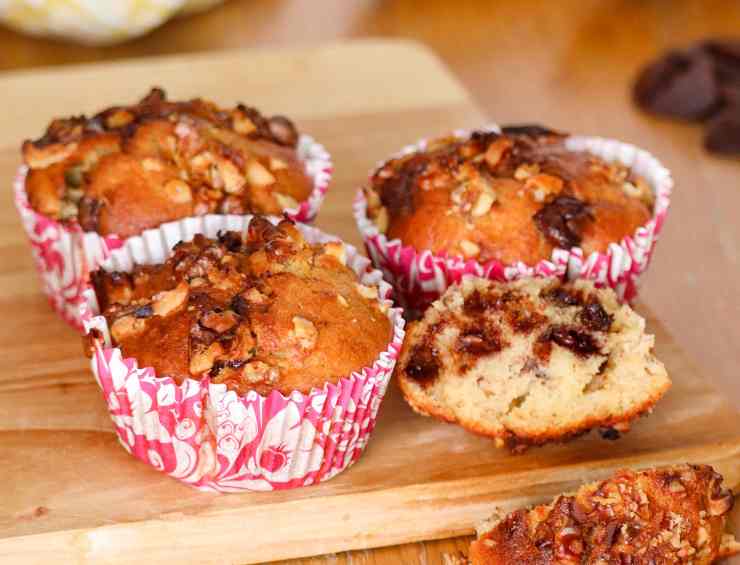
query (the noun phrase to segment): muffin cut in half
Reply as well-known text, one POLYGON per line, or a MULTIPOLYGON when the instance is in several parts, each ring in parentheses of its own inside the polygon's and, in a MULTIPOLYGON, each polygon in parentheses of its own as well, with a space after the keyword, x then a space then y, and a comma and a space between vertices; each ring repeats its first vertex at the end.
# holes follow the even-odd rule
POLYGON ((495 438, 498 446, 507 445, 516 451, 553 441, 561 441, 596 428, 604 428, 604 437, 615 438, 628 429, 631 421, 651 409, 672 384, 662 363, 653 356, 654 337, 645 333, 645 321, 626 305, 620 305, 612 290, 595 288, 590 281, 563 282, 558 279, 527 279, 506 283, 470 277, 450 289, 426 311, 422 319, 410 326, 396 371, 405 398, 417 412, 461 425, 471 431, 495 438))
POLYGON ((191 242, 180 242, 164 264, 137 266, 131 273, 98 271, 92 274, 98 303, 109 326, 113 344, 121 349, 123 356, 136 359, 140 367, 153 367, 159 377, 169 376, 178 384, 189 378, 225 384, 242 395, 252 390, 266 396, 275 389, 286 395, 296 390, 305 393, 370 366, 386 348, 393 334, 387 303, 379 299, 377 287, 363 285, 346 262, 346 250, 341 242, 310 244, 293 223, 285 219, 275 226, 264 217, 252 217, 245 235, 235 232, 221 232, 217 240, 197 234, 191 242))
POLYGON ((47 217, 64 222, 77 222, 84 231, 126 238, 166 222, 195 215, 260 213, 275 214, 294 208, 311 194, 313 183, 296 151, 299 135, 292 122, 283 116, 264 117, 258 110, 240 104, 233 108, 223 109, 206 100, 170 101, 161 89, 154 89, 136 105, 110 107, 92 117, 80 116, 54 120, 40 139, 24 142, 22 149, 24 163, 30 169, 24 183, 31 207, 47 217))
POLYGON ((593 565, 656 565, 679 564, 708 565, 718 559, 739 552, 740 546, 733 536, 724 532, 726 521, 734 502, 732 491, 722 489, 722 477, 708 465, 681 465, 640 471, 622 470, 606 480, 585 485, 572 495, 561 495, 549 504, 515 511, 503 518, 494 517, 479 528, 479 538, 471 544, 470 557, 472 565, 541 565, 574 563, 593 565))

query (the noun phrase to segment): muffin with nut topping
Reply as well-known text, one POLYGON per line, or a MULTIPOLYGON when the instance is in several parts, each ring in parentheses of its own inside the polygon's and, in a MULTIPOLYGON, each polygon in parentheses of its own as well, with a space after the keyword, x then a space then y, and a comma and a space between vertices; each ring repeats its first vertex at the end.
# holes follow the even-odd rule
POLYGON ((410 326, 396 372, 403 395, 416 412, 459 424, 470 431, 494 438, 497 445, 519 452, 532 445, 564 441, 598 427, 607 439, 616 439, 630 428, 631 421, 650 411, 672 384, 663 365, 653 354, 654 337, 645 332, 645 321, 627 305, 619 305, 612 290, 595 288, 592 282, 582 280, 565 283, 556 279, 524 279, 506 284, 481 278, 470 278, 452 287, 427 309, 422 319, 410 326))
POLYGON ((41 138, 23 143, 23 164, 16 179, 15 198, 45 288, 53 307, 69 322, 80 329, 78 303, 90 271, 129 238, 169 222, 181 221, 202 230, 202 221, 188 221, 214 215, 283 214, 302 223, 313 220, 327 190, 332 168, 327 152, 309 136, 300 133, 286 116, 264 116, 257 109, 240 104, 232 108, 222 108, 207 100, 169 101, 162 90, 154 89, 136 105, 111 107, 91 117, 81 116, 54 120, 41 138))
POLYGON ((295 390, 305 393, 371 365, 391 339, 391 327, 386 307, 379 301, 377 288, 359 283, 357 275, 346 265, 346 252, 343 243, 308 244, 292 222, 285 220, 276 226, 259 216, 252 219, 245 237, 234 231, 220 233, 216 240, 197 234, 192 241, 179 243, 163 264, 137 266, 131 273, 98 271, 93 278, 100 308, 108 323, 113 344, 120 348, 124 356, 136 359, 140 367, 152 367, 158 375, 170 377, 176 382, 207 377, 212 383, 222 383, 241 394, 253 390, 264 395, 275 389, 287 394, 295 390))
POLYGON ((54 120, 41 138, 23 143, 23 159, 29 169, 26 184, 29 202, 36 211, 56 220, 77 221, 83 230, 128 237, 165 222, 194 215, 263 213, 274 214, 297 207, 312 192, 313 184, 296 152, 299 135, 292 122, 283 116, 265 117, 257 110, 241 104, 231 109, 223 109, 201 98, 183 102, 168 101, 163 90, 154 89, 136 105, 109 108, 90 118, 84 116, 54 120))
MULTIPOLYGON (((410 302, 428 302, 466 273, 508 279, 513 272, 557 275, 584 276, 612 286, 623 285, 644 270, 664 214, 671 185, 669 174, 653 159, 634 147, 601 139, 571 136, 538 126, 511 126, 456 134, 411 146, 376 168, 354 205, 358 224, 376 265, 385 271, 410 302), (631 255, 639 268, 627 269, 624 254, 631 255), (623 246, 619 253, 613 248, 623 246)), ((621 291, 632 295, 633 287, 621 291)))
POLYGON ((695 565, 707 565, 740 551, 740 544, 724 529, 734 501, 732 491, 722 487, 723 477, 708 465, 677 465, 640 471, 620 470, 605 480, 584 485, 575 493, 558 496, 549 504, 516 510, 505 516, 496 515, 478 528, 478 539, 471 544, 470 561, 471 565, 550 564, 559 563, 648 565, 655 564, 691 563, 695 565))

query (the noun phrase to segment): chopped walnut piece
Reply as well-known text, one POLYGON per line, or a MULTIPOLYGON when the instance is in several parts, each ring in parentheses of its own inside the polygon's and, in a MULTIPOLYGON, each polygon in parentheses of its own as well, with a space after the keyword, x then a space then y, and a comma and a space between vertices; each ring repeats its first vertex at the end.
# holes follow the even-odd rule
POLYGON ((271 384, 275 382, 279 375, 278 370, 261 361, 253 361, 244 365, 242 372, 244 379, 249 383, 255 384, 258 383, 266 383, 271 384))
POLYGON ((274 196, 280 208, 285 209, 293 209, 297 208, 299 204, 293 197, 275 191, 274 196))
POLYGON ((491 191, 481 192, 472 208, 471 213, 473 217, 481 217, 488 213, 491 209, 496 199, 495 193, 491 191))
POLYGON ((343 265, 346 265, 347 261, 347 255, 346 248, 344 244, 340 242, 327 242, 324 247, 324 251, 325 253, 334 257, 343 265))
POLYGON ((283 160, 279 158, 275 157, 270 157, 269 162, 269 166, 271 170, 275 171, 287 169, 288 167, 287 163, 283 160))
POLYGON ((265 167, 255 159, 251 159, 248 163, 246 169, 246 176, 250 185, 258 187, 268 186, 275 183, 275 177, 270 173, 266 167, 265 167))
POLYGON ((502 136, 489 145, 484 158, 486 163, 491 169, 495 169, 501 161, 506 153, 508 151, 512 148, 513 144, 511 140, 502 136))
POLYGON ((190 360, 189 370, 192 375, 200 375, 210 370, 213 366, 217 358, 224 353, 223 347, 220 342, 216 341, 209 345, 207 349, 199 353, 193 355, 190 360))
POLYGON ((522 164, 515 170, 514 174, 514 178, 517 180, 523 181, 539 173, 540 169, 539 165, 535 163, 536 164, 522 164))
POLYGON ((164 190, 172 202, 178 204, 187 203, 192 201, 192 193, 189 185, 180 179, 173 179, 164 184, 164 190))
POLYGON ((228 310, 222 312, 212 311, 205 314, 200 320, 201 325, 218 333, 223 333, 228 331, 234 327, 238 323, 239 319, 238 315, 232 311, 228 310))
POLYGON ((358 293, 365 298, 369 300, 376 300, 378 297, 378 291, 377 287, 364 285, 357 282, 356 286, 358 293))
POLYGON ((185 303, 188 296, 189 290, 187 282, 183 281, 178 286, 171 290, 161 292, 155 296, 152 306, 155 315, 164 316, 172 312, 180 307, 185 303))
POLYGON ((309 320, 299 316, 294 316, 292 320, 293 324, 293 329, 291 333, 291 336, 296 339, 303 349, 311 349, 315 346, 318 335, 318 331, 313 323, 309 320))
POLYGON ((475 243, 466 239, 462 239, 460 242, 460 247, 462 251, 465 258, 472 258, 477 257, 480 253, 480 247, 475 243))
POLYGON ((146 325, 145 319, 138 318, 132 315, 128 315, 117 319, 113 324, 111 328, 111 336, 116 340, 126 339, 141 333, 145 329, 146 325))

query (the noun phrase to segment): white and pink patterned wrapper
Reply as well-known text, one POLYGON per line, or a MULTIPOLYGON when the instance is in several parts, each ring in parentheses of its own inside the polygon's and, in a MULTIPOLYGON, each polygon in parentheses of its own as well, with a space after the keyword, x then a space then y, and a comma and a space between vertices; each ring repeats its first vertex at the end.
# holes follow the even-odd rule
MULTIPOLYGON (((484 263, 447 254, 415 249, 398 239, 389 240, 367 215, 367 202, 362 189, 358 190, 353 206, 356 223, 375 267, 381 270, 396 290, 396 298, 402 305, 415 310, 422 310, 444 292, 449 285, 459 282, 463 276, 469 275, 504 281, 536 276, 591 279, 599 286, 613 288, 621 300, 631 302, 637 297, 637 282, 647 268, 668 211, 673 182, 670 172, 651 154, 630 144, 598 137, 570 136, 566 140, 566 146, 573 151, 586 151, 611 162, 619 161, 644 177, 654 191, 655 203, 652 218, 632 235, 610 245, 605 253, 594 252, 585 258, 582 248, 555 249, 550 258, 531 266, 522 262, 506 264, 494 260, 484 263)), ((424 150, 428 140, 423 140, 401 150, 396 156, 424 150)), ((456 130, 453 134, 461 139, 471 134, 469 130, 456 130)), ((500 127, 494 124, 482 129, 500 131, 500 127)))
MULTIPOLYGON (((102 236, 94 232, 83 232, 78 224, 59 222, 37 212, 30 206, 25 189, 26 167, 20 167, 14 183, 15 202, 31 245, 36 266, 42 281, 43 288, 53 309, 66 321, 76 329, 82 330, 78 306, 82 290, 87 283, 89 272, 93 270, 115 250, 123 246, 127 241, 114 235, 102 236)), ((331 159, 324 147, 306 135, 300 135, 297 152, 313 182, 313 189, 309 197, 294 209, 286 209, 285 214, 295 221, 312 222, 318 212, 329 186, 333 170, 331 159)))
MULTIPOLYGON (((84 327, 91 333, 93 347, 92 368, 109 410, 119 441, 128 452, 158 470, 199 489, 227 492, 250 490, 264 491, 299 487, 330 479, 348 467, 359 458, 375 425, 377 415, 403 341, 404 323, 401 309, 391 307, 392 288, 355 248, 347 245, 347 263, 365 285, 377 285, 393 326, 391 341, 372 365, 307 394, 296 391, 286 396, 275 390, 267 397, 252 391, 242 396, 204 378, 200 380, 189 379, 178 385, 170 377, 158 377, 151 367, 139 367, 135 359, 123 357, 121 350, 111 344, 107 322, 99 312, 94 291, 89 283, 83 291, 84 302, 80 306, 84 327)), ((162 263, 178 241, 191 239, 198 232, 214 238, 219 230, 244 230, 251 216, 207 216, 164 224, 139 236, 130 238, 101 265, 102 269, 130 271, 134 264, 162 263)), ((314 228, 297 224, 305 238, 312 242, 338 241, 336 237, 327 235, 314 228)))

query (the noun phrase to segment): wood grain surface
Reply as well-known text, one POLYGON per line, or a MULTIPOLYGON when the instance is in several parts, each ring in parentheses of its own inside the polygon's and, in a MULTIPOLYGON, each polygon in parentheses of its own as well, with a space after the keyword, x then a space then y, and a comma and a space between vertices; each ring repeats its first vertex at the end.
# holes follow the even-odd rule
MULTIPOLYGON (((352 469, 322 486, 286 492, 221 496, 197 492, 151 470, 125 453, 116 443, 104 405, 81 356, 79 339, 51 313, 39 291, 8 190, 0 216, 0 307, 14 323, 0 329, 0 346, 13 368, 0 376, 0 434, 3 465, 0 469, 0 555, 12 560, 43 563, 52 559, 111 562, 254 562, 466 534, 496 506, 508 508, 537 501, 623 466, 643 466, 681 461, 714 463, 732 485, 740 483, 740 419, 645 308, 658 339, 658 355, 665 360, 676 385, 654 414, 618 443, 606 442, 594 434, 564 446, 551 446, 514 457, 455 427, 414 415, 391 387, 369 450, 352 469)), ((431 54, 412 44, 375 41, 305 50, 230 53, 194 58, 179 58, 7 76, 0 83, 1 91, 18 102, 1 136, 0 173, 10 179, 19 159, 11 141, 32 134, 53 115, 95 109, 122 92, 130 98, 145 90, 153 77, 176 97, 205 93, 222 102, 233 102, 234 92, 250 92, 250 102, 268 111, 294 115, 302 127, 326 144, 337 165, 335 179, 317 225, 355 244, 359 242, 349 211, 353 192, 374 162, 408 141, 429 133, 431 123, 437 131, 480 123, 485 119, 431 54), (387 82, 422 84, 422 80, 404 73, 409 67, 423 71, 423 86, 435 94, 422 102, 409 85, 386 93, 387 82), (326 88, 286 89, 285 85, 296 79, 308 85, 332 83, 332 103, 326 103, 326 88), (252 71, 261 68, 260 81, 252 81, 252 71), (51 88, 59 95, 46 103, 51 88), (340 81, 332 77, 336 69, 342 69, 340 81)))
MULTIPOLYGON (((318 9, 312 0, 232 0, 208 13, 172 22, 148 36, 113 48, 90 48, 31 38, 0 29, 0 69, 15 69, 247 46, 280 46, 321 42, 329 39, 374 36, 411 38, 426 43, 448 64, 488 116, 501 121, 543 121, 573 131, 614 136, 641 144, 658 154, 673 169, 677 184, 670 218, 642 296, 692 358, 696 359, 704 377, 716 383, 732 403, 740 404, 740 384, 737 377, 740 308, 736 300, 740 286, 738 248, 740 229, 734 218, 738 205, 739 162, 708 157, 700 149, 701 130, 690 124, 664 122, 644 116, 632 108, 626 90, 639 65, 662 50, 711 35, 736 35, 740 27, 740 3, 724 0, 642 0, 581 0, 506 2, 427 0, 421 10, 416 0, 322 0, 318 9)), ((441 563, 441 554, 466 544, 443 541, 301 561, 307 563, 441 563)), ((391 150, 417 134, 425 134, 449 121, 468 126, 465 110, 446 111, 438 122, 436 114, 415 114, 400 106, 405 118, 416 121, 415 129, 405 123, 380 149, 391 150)), ((328 133, 341 132, 352 152, 365 153, 364 137, 374 135, 370 116, 328 133)), ((58 85, 50 83, 48 92, 26 93, 6 102, 5 120, 14 115, 18 101, 30 96, 47 108, 58 85)), ((425 82, 422 88, 399 89, 422 104, 445 89, 425 82)), ((77 354, 77 345, 69 342, 55 358, 58 373, 71 372, 76 364, 64 361, 64 355, 77 354)), ((17 258, 5 259, 8 271, 23 279, 28 256, 21 252, 17 258)), ((21 240, 13 216, 0 216, 0 228, 7 238, 21 240)), ((35 134, 34 128, 48 118, 46 112, 33 110, 21 136, 35 134)), ((40 378, 38 362, 25 360, 22 372, 40 378)), ((261 73, 261 69, 241 98, 249 100, 261 73)), ((338 180, 352 178, 339 164, 338 180)), ((52 322, 46 334, 65 331, 52 322)), ((414 80, 424 80, 421 71, 407 72, 414 80)), ((38 317, 44 319, 42 302, 37 299, 38 317)))

